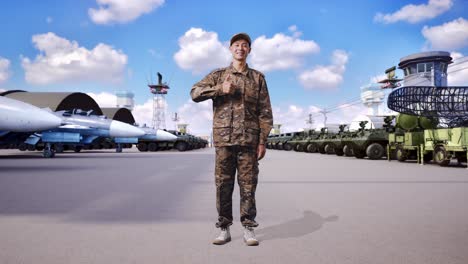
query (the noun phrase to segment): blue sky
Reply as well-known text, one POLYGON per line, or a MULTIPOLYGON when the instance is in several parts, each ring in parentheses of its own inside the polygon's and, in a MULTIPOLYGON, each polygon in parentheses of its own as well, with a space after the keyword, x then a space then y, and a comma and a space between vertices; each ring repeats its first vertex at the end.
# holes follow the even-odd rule
MULTIPOLYGON (((400 58, 409 54, 429 50, 445 50, 463 58, 468 52, 468 0, 381 1, 362 0, 352 1, 287 1, 274 3, 270 1, 198 1, 140 0, 22 1, 3 1, 0 5, 0 24, 2 35, 0 46, 0 90, 21 89, 31 91, 78 91, 90 93, 103 105, 112 104, 112 92, 121 89, 128 89, 135 93, 135 115, 140 122, 149 122, 149 94, 146 84, 151 77, 154 81, 157 70, 162 73, 166 81, 170 81, 171 89, 167 97, 168 113, 179 112, 194 133, 207 133, 210 128, 210 103, 196 105, 189 102, 189 92, 192 85, 212 69, 226 65, 230 60, 225 52, 230 36, 240 31, 249 33, 254 43, 249 65, 263 71, 266 75, 277 122, 284 124, 286 131, 304 127, 304 120, 309 112, 326 107, 338 105, 360 97, 360 87, 369 83, 372 78, 383 74, 384 70, 398 63, 400 58), (449 29, 458 30, 455 40, 449 29)), ((331 114, 330 120, 343 123, 366 110, 359 104, 331 114)), ((468 85, 467 78, 457 78, 457 85, 468 85)), ((167 125, 172 125, 169 119, 167 125)))

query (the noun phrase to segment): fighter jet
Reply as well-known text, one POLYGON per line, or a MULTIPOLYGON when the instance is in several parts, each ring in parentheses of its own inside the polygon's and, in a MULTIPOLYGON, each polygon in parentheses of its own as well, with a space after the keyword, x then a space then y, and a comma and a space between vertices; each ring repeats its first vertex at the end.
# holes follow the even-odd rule
POLYGON ((1 96, 0 97, 0 131, 9 132, 26 132, 43 131, 43 130, 55 128, 61 125, 61 119, 50 112, 39 108, 30 104, 20 101, 1 96))
POLYGON ((71 144, 81 146, 90 144, 96 139, 100 137, 113 138, 117 144, 117 153, 122 151, 121 143, 138 143, 138 137, 145 135, 145 131, 131 125, 119 121, 108 119, 104 116, 92 115, 92 111, 84 111, 77 109, 66 111, 59 111, 52 114, 61 119, 62 125, 57 128, 43 131, 32 136, 27 139, 26 143, 33 145, 37 144, 41 140, 45 145, 43 156, 49 158, 54 156, 55 152, 52 146, 52 142, 58 145, 67 144, 71 144))

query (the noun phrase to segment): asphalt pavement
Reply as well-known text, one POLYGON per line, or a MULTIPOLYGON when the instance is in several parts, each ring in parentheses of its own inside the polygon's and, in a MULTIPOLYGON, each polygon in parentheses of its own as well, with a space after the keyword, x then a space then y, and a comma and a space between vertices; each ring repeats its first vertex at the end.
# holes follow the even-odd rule
POLYGON ((59 154, 53 159, 43 159, 39 153, 0 150, 0 264, 37 264, 168 263, 350 263, 468 264, 468 211, 465 206, 468 199, 468 168, 461 166, 445 168, 433 165, 420 165, 410 162, 360 160, 349 157, 268 150, 265 159, 260 162, 260 173, 257 191, 257 220, 260 225, 256 230, 260 243, 259 247, 246 247, 242 239, 242 228, 239 222, 239 198, 237 185, 234 194, 234 225, 230 228, 234 240, 223 246, 212 245, 211 241, 217 235, 214 178, 214 150, 210 148, 185 152, 172 151, 148 153, 141 153, 133 149, 118 153, 111 151, 95 151, 59 154))

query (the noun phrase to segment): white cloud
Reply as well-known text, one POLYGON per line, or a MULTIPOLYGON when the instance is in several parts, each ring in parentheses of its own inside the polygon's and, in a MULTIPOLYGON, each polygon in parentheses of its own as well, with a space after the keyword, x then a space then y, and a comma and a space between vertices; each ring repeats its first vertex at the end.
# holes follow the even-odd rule
MULTIPOLYGON (((180 124, 183 123, 190 124, 187 128, 190 133, 201 135, 208 135, 211 133, 212 125, 212 103, 210 99, 199 103, 195 103, 191 99, 176 109, 176 111, 171 110, 168 104, 166 104, 166 129, 175 129, 175 124, 171 117, 175 111, 181 119, 177 122, 180 124)), ((132 112, 137 123, 141 125, 145 124, 151 127, 153 110, 153 103, 152 99, 148 99, 144 104, 137 104, 132 112)))
POLYGON ((215 32, 209 32, 199 28, 190 28, 183 36, 179 38, 179 43, 180 49, 174 56, 175 61, 180 68, 191 71, 195 74, 199 74, 208 70, 220 67, 224 67, 228 65, 231 57, 230 53, 227 47, 218 40, 218 34, 215 32))
POLYGON ((103 92, 99 93, 87 93, 87 95, 88 95, 94 99, 98 104, 101 107, 116 107, 117 103, 117 99, 116 95, 106 92, 103 92))
POLYGON ((288 29, 292 34, 293 32, 293 37, 296 38, 300 38, 298 37, 302 36, 302 32, 297 29, 299 28, 295 25, 291 25, 293 26, 288 27, 288 29))
POLYGON ((4 82, 11 76, 10 67, 10 61, 7 59, 0 57, 0 83, 4 82))
POLYGON ((432 27, 426 26, 423 27, 422 32, 423 36, 427 39, 426 46, 430 47, 434 49, 454 50, 468 46, 468 21, 463 18, 459 18, 452 21, 445 23, 441 25, 432 27))
POLYGON ((143 104, 136 104, 132 112, 136 122, 140 125, 146 124, 147 126, 151 126, 153 109, 153 99, 149 99, 143 104))
POLYGON ((208 135, 211 133, 212 129, 213 112, 212 109, 212 100, 207 100, 199 103, 195 103, 191 100, 188 100, 185 104, 178 108, 177 112, 180 117, 179 123, 184 123, 189 124, 188 128, 187 128, 190 133, 201 135, 208 135))
POLYGON ((456 52, 451 52, 451 56, 453 59, 453 63, 449 65, 447 70, 448 74, 447 78, 447 82, 449 86, 468 86, 468 58, 464 57, 464 55, 460 53, 456 52))
POLYGON ((345 71, 347 62, 348 60, 349 54, 342 50, 335 50, 332 55, 331 61, 331 65, 325 66, 319 65, 314 68, 310 70, 303 71, 298 77, 300 82, 305 88, 314 89, 316 88, 321 89, 332 89, 338 87, 342 83, 343 79, 343 75, 345 71))
POLYGON ((377 13, 374 18, 374 21, 379 22, 386 24, 394 23, 400 21, 406 21, 410 23, 415 23, 426 20, 431 19, 445 12, 451 8, 453 4, 452 0, 429 0, 428 4, 424 4, 416 5, 410 4, 403 7, 399 10, 394 13, 388 14, 377 13))
POLYGON ((297 31, 297 27, 293 25, 288 29, 293 33, 293 37, 285 35, 281 33, 276 34, 271 38, 266 38, 266 36, 261 36, 254 40, 252 44, 251 60, 253 67, 261 71, 285 70, 287 69, 296 68, 302 65, 304 57, 309 54, 317 53, 320 51, 320 47, 312 40, 302 40, 297 38, 303 33, 297 31))
POLYGON ((31 38, 35 46, 40 52, 33 61, 28 58, 22 58, 22 66, 25 71, 25 78, 28 83, 41 85, 71 81, 98 81, 119 82, 125 75, 125 67, 127 63, 127 56, 120 50, 116 50, 112 47, 106 44, 100 43, 91 50, 79 46, 76 41, 71 41, 60 37, 51 32, 44 34, 35 35, 31 38))
POLYGON ((99 5, 99 9, 89 8, 88 13, 92 21, 97 24, 102 24, 125 23, 132 21, 143 15, 151 12, 164 4, 164 0, 130 0, 132 1, 124 0, 97 0, 97 4, 99 5))

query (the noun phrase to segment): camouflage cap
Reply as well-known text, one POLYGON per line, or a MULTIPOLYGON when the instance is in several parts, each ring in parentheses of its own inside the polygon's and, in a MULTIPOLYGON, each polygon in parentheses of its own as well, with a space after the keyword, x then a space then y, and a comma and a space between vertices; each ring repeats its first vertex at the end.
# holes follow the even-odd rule
POLYGON ((230 46, 236 41, 241 39, 246 40, 249 44, 250 47, 251 45, 251 39, 249 35, 245 33, 236 33, 238 34, 233 35, 230 41, 230 46))

